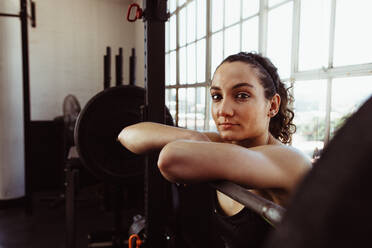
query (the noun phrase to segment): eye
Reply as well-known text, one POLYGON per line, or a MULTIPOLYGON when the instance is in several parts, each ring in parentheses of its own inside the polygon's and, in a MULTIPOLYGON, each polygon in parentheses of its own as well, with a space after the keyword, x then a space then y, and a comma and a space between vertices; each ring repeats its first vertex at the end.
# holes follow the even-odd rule
POLYGON ((212 92, 211 97, 213 101, 218 101, 222 98, 220 94, 214 93, 213 94, 212 92))
POLYGON ((238 100, 245 100, 251 97, 250 96, 249 94, 244 92, 241 92, 237 94, 236 97, 238 100))

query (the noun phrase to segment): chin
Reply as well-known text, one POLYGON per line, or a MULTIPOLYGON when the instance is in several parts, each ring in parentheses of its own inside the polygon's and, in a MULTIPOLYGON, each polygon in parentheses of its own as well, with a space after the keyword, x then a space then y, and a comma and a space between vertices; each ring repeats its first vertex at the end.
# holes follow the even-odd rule
POLYGON ((240 140, 236 137, 237 136, 229 132, 223 131, 221 133, 220 131, 220 136, 223 140, 228 141, 235 141, 240 140))

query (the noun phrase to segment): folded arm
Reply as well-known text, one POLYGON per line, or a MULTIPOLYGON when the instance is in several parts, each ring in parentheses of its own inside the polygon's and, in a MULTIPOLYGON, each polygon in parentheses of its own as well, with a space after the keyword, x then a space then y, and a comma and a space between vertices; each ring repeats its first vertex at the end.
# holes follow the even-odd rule
POLYGON ((291 191, 304 174, 310 167, 309 161, 301 154, 297 151, 284 145, 267 145, 248 149, 234 144, 194 141, 183 141, 179 140, 168 144, 162 150, 159 157, 158 165, 163 176, 172 182, 187 183, 215 180, 228 180, 244 186, 257 189, 274 188, 279 188, 291 191))
POLYGON ((135 153, 140 154, 153 151, 159 151, 167 144, 173 141, 181 139, 200 141, 210 141, 207 135, 196 131, 179 128, 156 123, 148 122, 142 122, 137 124, 129 126, 123 129, 119 134, 118 139, 124 147, 125 146, 129 150, 135 153))

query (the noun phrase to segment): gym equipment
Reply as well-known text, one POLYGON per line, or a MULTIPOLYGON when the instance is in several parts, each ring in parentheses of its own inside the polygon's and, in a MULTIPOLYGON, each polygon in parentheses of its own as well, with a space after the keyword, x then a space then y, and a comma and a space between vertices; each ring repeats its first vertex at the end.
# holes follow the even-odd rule
POLYGON ((104 89, 106 89, 110 87, 111 77, 111 49, 110 47, 106 47, 106 55, 104 55, 104 82, 103 80, 104 89))
POLYGON ((121 48, 119 48, 119 54, 115 56, 115 60, 116 76, 116 86, 118 86, 123 84, 123 49, 121 48))
MULTIPOLYGON (((145 90, 141 87, 129 85, 123 85, 109 88, 97 94, 91 98, 81 112, 77 120, 74 133, 75 137, 75 142, 79 156, 86 168, 102 181, 119 184, 127 184, 143 177, 144 171, 144 156, 137 155, 124 148, 117 140, 117 136, 124 127, 137 123, 143 120, 143 113, 141 110, 144 104, 145 90)), ((168 110, 166 108, 166 120, 168 125, 173 125, 173 120, 168 110)))
POLYGON ((300 247, 304 248, 313 247, 323 248, 328 247, 362 247, 369 246, 372 227, 372 201, 370 197, 372 170, 372 96, 355 114, 350 117, 322 152, 322 155, 300 185, 287 210, 286 216, 267 242, 266 248, 284 247, 300 247))
POLYGON ((135 85, 136 83, 136 78, 135 74, 136 68, 136 59, 135 50, 133 47, 131 50, 132 53, 129 60, 130 65, 129 69, 130 67, 129 78, 129 84, 131 85, 135 85))
POLYGON ((271 224, 275 226, 280 222, 285 212, 285 209, 279 205, 260 196, 252 193, 245 188, 236 184, 226 181, 219 182, 213 182, 209 183, 210 186, 229 196, 233 199, 239 202, 245 206, 251 209, 255 212, 260 215, 271 224))
POLYGON ((117 140, 117 136, 124 127, 140 122, 142 119, 141 107, 144 103, 144 89, 136 86, 123 86, 109 88, 99 93, 90 99, 81 112, 77 121, 75 129, 75 142, 79 156, 86 168, 102 181, 119 184, 126 184, 143 176, 144 170, 144 156, 139 156, 135 155, 123 147, 117 140))
MULTIPOLYGON (((75 143, 79 158, 84 166, 97 178, 103 182, 108 184, 115 185, 117 192, 115 199, 117 200, 117 205, 115 205, 115 229, 113 242, 119 244, 123 242, 127 234, 122 232, 120 212, 123 204, 121 200, 122 190, 122 186, 128 186, 143 181, 145 170, 145 156, 136 155, 127 150, 117 141, 117 137, 121 130, 125 127, 142 121, 145 114, 143 108, 145 97, 145 89, 131 85, 120 85, 122 86, 111 87, 97 94, 89 100, 81 112, 77 120, 74 133, 75 137, 75 143)), ((167 108, 166 113, 167 124, 173 125, 173 120, 167 108)), ((72 223, 70 228, 74 229, 72 223)))

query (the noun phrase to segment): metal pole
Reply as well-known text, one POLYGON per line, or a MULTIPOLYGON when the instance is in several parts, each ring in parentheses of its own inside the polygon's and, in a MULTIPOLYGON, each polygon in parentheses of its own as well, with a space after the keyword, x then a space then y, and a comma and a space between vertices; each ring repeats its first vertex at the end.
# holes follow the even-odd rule
POLYGON ((119 54, 115 56, 116 76, 116 86, 122 85, 123 83, 123 55, 122 48, 119 48, 119 54))
POLYGON ((26 210, 26 214, 32 214, 32 185, 30 177, 31 177, 30 151, 30 91, 29 62, 28 39, 28 27, 27 4, 27 0, 20 0, 21 12, 20 10, 21 25, 22 47, 23 86, 23 97, 24 119, 24 141, 25 163, 25 188, 26 210))
POLYGON ((20 17, 20 15, 14 14, 0 13, 0 18, 1 16, 4 17, 20 17))
POLYGON ((108 47, 106 49, 106 55, 104 55, 104 89, 106 89, 110 87, 111 75, 111 49, 112 48, 108 47))
POLYGON ((129 80, 129 84, 131 85, 135 85, 136 83, 136 74, 135 76, 136 70, 136 59, 135 50, 136 49, 132 48, 132 53, 130 57, 130 67, 129 80))
MULTIPOLYGON (((145 23, 144 27, 145 47, 145 82, 146 94, 145 101, 147 117, 147 121, 161 123, 165 123, 165 23, 167 19, 166 9, 166 0, 144 0, 145 23)), ((147 156, 147 161, 145 173, 145 204, 146 226, 145 230, 147 247, 165 247, 165 225, 167 214, 166 202, 169 201, 166 194, 169 185, 162 176, 157 166, 157 155, 153 154, 147 156)))

